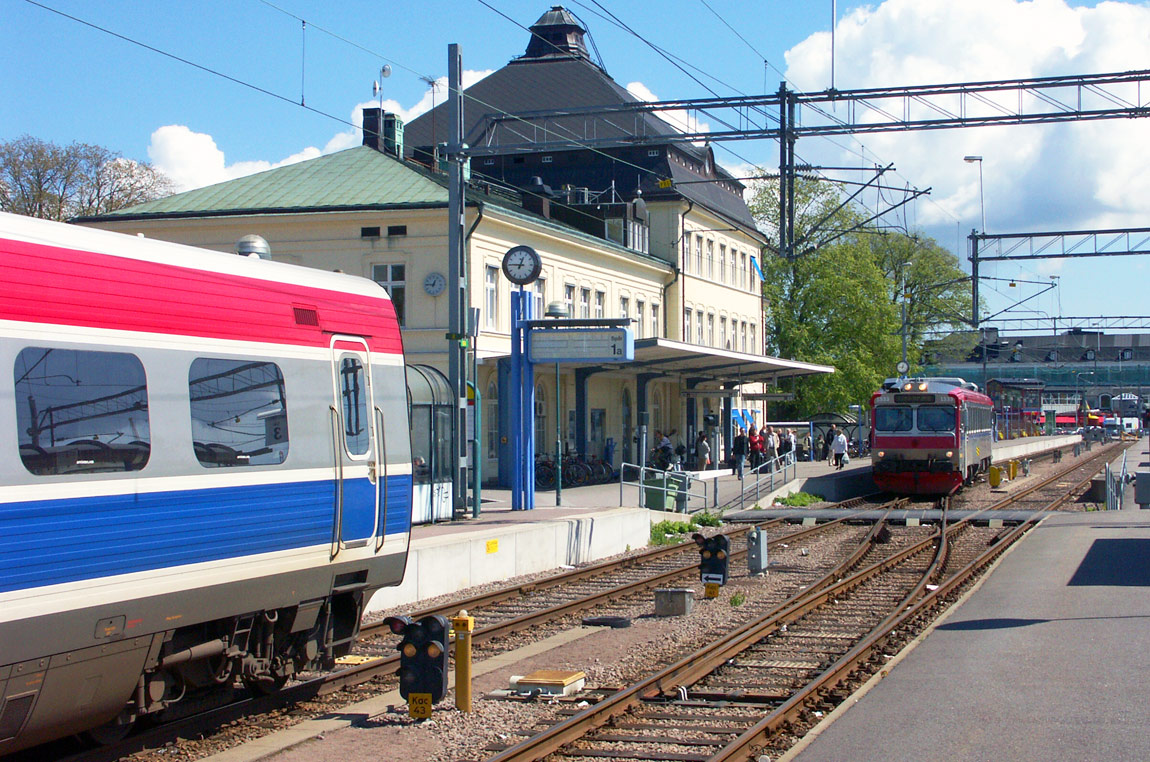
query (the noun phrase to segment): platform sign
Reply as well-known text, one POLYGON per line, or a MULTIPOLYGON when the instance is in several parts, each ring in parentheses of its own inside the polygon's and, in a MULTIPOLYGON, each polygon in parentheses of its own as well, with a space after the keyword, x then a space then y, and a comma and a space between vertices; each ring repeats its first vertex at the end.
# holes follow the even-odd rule
POLYGON ((629 362, 634 360, 634 340, 632 331, 627 328, 605 328, 585 329, 573 328, 569 329, 535 329, 530 332, 529 359, 534 363, 594 362, 629 362))

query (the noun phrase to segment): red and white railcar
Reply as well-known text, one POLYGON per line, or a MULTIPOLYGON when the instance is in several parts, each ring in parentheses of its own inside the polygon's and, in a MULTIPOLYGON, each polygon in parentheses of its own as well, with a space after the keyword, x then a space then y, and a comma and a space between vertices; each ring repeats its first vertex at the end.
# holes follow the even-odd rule
POLYGON ((917 378, 889 381, 871 397, 871 445, 873 477, 879 489, 899 494, 950 494, 989 467, 994 436, 994 410, 992 400, 973 385, 959 378, 917 378))

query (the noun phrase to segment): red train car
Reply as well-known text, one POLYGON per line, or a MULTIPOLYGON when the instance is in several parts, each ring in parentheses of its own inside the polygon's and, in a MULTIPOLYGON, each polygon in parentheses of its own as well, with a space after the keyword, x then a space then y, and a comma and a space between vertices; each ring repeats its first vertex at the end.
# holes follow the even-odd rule
POLYGON ((994 409, 992 400, 973 385, 959 378, 918 378, 889 381, 871 397, 871 445, 873 478, 880 489, 898 494, 919 495, 949 495, 989 467, 994 436, 994 409))

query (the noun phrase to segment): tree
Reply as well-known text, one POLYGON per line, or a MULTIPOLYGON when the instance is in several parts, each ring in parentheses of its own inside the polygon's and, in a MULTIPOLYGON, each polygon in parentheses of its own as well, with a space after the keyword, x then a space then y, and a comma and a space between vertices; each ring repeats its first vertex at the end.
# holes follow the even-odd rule
MULTIPOLYGON (((768 350, 787 358, 835 366, 836 373, 805 378, 794 386, 795 402, 785 415, 846 410, 848 405, 866 401, 884 378, 891 376, 900 352, 898 311, 891 299, 891 284, 877 263, 874 250, 859 231, 846 233, 858 224, 860 217, 848 207, 841 207, 841 196, 831 185, 801 178, 795 185, 795 238, 798 243, 793 258, 764 257, 765 334, 768 350), (833 237, 833 243, 818 244, 833 237)), ((763 183, 756 186, 749 207, 763 229, 775 228, 777 217, 777 184, 763 183)))
POLYGON ((149 164, 127 159, 103 147, 76 143, 63 147, 25 135, 14 140, 0 143, 0 210, 30 216, 63 221, 74 217, 98 215, 171 194, 174 189, 170 180, 149 164))

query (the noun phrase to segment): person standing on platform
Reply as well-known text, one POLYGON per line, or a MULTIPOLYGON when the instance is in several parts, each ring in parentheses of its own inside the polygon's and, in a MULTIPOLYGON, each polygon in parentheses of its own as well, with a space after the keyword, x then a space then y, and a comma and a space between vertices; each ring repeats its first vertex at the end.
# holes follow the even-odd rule
POLYGON ((733 475, 737 475, 741 481, 744 477, 744 464, 748 451, 748 439, 745 427, 740 427, 737 434, 734 438, 731 451, 733 460, 733 475))
POLYGON ((789 446, 789 452, 796 453, 795 457, 797 460, 797 440, 796 435, 793 429, 787 429, 787 438, 789 446))
POLYGON ((824 439, 824 448, 820 459, 824 460, 830 465, 832 464, 833 444, 838 432, 837 426, 832 423, 824 439))
POLYGON ((832 448, 835 470, 841 470, 844 466, 843 460, 848 448, 848 443, 844 432, 839 430, 832 443, 832 448))
POLYGON ((705 432, 700 431, 695 442, 695 447, 696 469, 700 471, 706 470, 710 465, 710 446, 707 440, 705 432))
POLYGON ((775 471, 775 466, 774 461, 777 455, 777 449, 772 427, 764 426, 761 432, 762 440, 763 438, 764 459, 768 466, 768 471, 775 471))
POLYGON ((748 440, 750 451, 750 463, 752 471, 756 471, 763 461, 764 449, 764 440, 759 430, 752 426, 748 432, 748 440))

